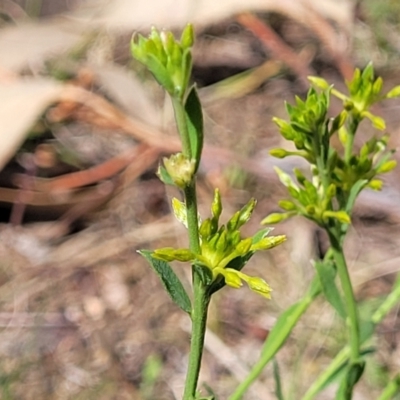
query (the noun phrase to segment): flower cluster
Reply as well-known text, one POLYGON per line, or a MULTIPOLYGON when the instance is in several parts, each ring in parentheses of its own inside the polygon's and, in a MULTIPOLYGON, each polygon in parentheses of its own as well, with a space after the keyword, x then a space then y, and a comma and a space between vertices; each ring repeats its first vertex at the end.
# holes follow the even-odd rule
MULTIPOLYGON (((219 220, 222 210, 221 196, 216 188, 211 208, 211 217, 201 222, 199 228, 201 250, 200 254, 195 254, 188 249, 163 248, 155 250, 151 256, 168 262, 172 261, 191 262, 204 269, 206 278, 205 284, 211 285, 222 275, 226 284, 234 288, 240 288, 245 281, 250 289, 270 299, 271 287, 261 278, 247 275, 240 271, 256 251, 270 249, 285 241, 286 237, 283 235, 267 237, 272 228, 263 229, 251 237, 242 239, 240 232, 240 228, 249 221, 257 202, 253 198, 239 211, 235 213, 225 225, 219 225, 219 220)), ((177 199, 173 199, 173 207, 176 218, 187 226, 185 205, 177 199)))
POLYGON ((289 121, 276 118, 274 120, 284 138, 294 143, 296 150, 291 152, 281 148, 271 150, 271 155, 280 158, 293 155, 300 156, 310 163, 310 176, 306 177, 300 170, 294 169, 295 181, 291 176, 276 168, 280 180, 287 187, 292 199, 279 202, 285 212, 270 214, 262 223, 269 224, 275 223, 297 214, 305 216, 322 226, 327 226, 334 220, 340 223, 350 224, 349 213, 359 192, 367 186, 380 191, 383 182, 375 177, 379 174, 389 172, 396 166, 396 161, 391 159, 393 152, 387 149, 388 138, 385 134, 379 138, 374 137, 366 142, 357 153, 354 149, 354 137, 362 119, 369 119, 374 127, 381 130, 385 129, 384 119, 369 112, 370 106, 382 99, 400 96, 400 87, 395 88, 385 95, 381 95, 383 79, 374 77, 373 65, 368 65, 362 73, 357 68, 351 81, 347 83, 349 94, 345 95, 328 84, 324 79, 317 77, 309 78, 312 83, 323 91, 317 92, 315 88, 310 89, 304 101, 297 97, 295 105, 286 104, 289 121), (343 100, 343 111, 334 118, 329 118, 328 113, 331 94, 343 100), (334 134, 338 135, 339 140, 343 147, 343 151, 332 146, 330 142, 334 134))
POLYGON ((172 96, 183 97, 185 93, 191 73, 192 63, 191 49, 194 39, 194 34, 192 25, 188 24, 182 33, 180 41, 177 41, 171 32, 160 32, 153 27, 148 38, 144 37, 140 34, 134 37, 131 43, 131 50, 133 57, 146 66, 156 79, 167 91, 172 96))

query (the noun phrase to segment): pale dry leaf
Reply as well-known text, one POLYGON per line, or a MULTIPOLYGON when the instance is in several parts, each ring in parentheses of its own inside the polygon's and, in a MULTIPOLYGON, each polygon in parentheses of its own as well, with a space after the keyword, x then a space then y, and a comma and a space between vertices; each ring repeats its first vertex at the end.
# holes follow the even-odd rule
POLYGON ((49 57, 68 51, 82 39, 82 33, 85 27, 82 24, 73 22, 69 20, 55 20, 45 21, 41 20, 39 23, 30 23, 15 25, 1 29, 0 34, 0 68, 6 70, 19 71, 30 65, 43 63, 43 61, 49 57))
POLYGON ((93 65, 90 66, 91 71, 93 71, 95 80, 103 92, 107 95, 129 115, 134 116, 147 123, 155 127, 161 127, 161 118, 159 110, 149 96, 147 88, 142 84, 139 81, 132 72, 115 64, 108 64, 99 66, 93 65))
POLYGON ((29 130, 38 118, 45 110, 49 106, 59 97, 63 89, 63 85, 50 79, 41 78, 37 79, 16 80, 7 84, 0 84, 0 168, 1 170, 15 153, 24 141, 29 130))
POLYGON ((277 0, 218 0, 148 0, 144 2, 139 0, 117 0, 111 1, 88 0, 76 13, 89 23, 106 27, 117 31, 148 28, 153 25, 163 28, 183 27, 188 21, 196 24, 205 25, 218 22, 241 12, 250 11, 266 12, 271 11, 295 14, 299 8, 306 9, 310 7, 314 9, 322 15, 326 16, 335 21, 341 26, 347 26, 351 21, 353 3, 349 0, 326 0, 322 2, 318 0, 277 0))

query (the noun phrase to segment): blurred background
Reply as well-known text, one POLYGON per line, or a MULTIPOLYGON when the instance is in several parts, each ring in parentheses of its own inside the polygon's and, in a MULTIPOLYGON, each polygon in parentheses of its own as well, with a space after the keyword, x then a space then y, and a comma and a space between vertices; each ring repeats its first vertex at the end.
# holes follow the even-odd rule
MULTIPOLYGON (((268 149, 286 146, 271 120, 274 115, 285 119, 284 101, 292 102, 295 95, 304 96, 308 89, 307 75, 320 75, 342 90, 356 67, 362 68, 371 60, 388 89, 400 83, 400 3, 395 0, 247 0, 144 0, 17 0, 0 0, 0 398, 4 400, 99 399, 171 400, 181 398, 188 354, 190 324, 188 318, 171 302, 154 273, 135 250, 186 244, 185 231, 171 216, 170 199, 180 194, 160 182, 155 174, 159 158, 179 149, 171 108, 167 98, 148 73, 130 57, 130 41, 134 31, 146 35, 152 25, 179 33, 186 22, 193 22, 196 33, 193 76, 205 108, 206 143, 199 178, 200 213, 207 217, 214 187, 221 189, 226 216, 231 214, 254 196, 259 202, 247 233, 255 232, 266 213, 278 210, 277 201, 286 196, 273 171, 274 164, 287 171, 299 165, 296 159, 275 160, 268 155, 268 149)), ((310 260, 323 254, 326 247, 324 236, 311 224, 299 218, 276 226, 274 233, 287 233, 288 239, 284 245, 253 258, 246 271, 264 277, 274 290, 271 302, 246 290, 223 289, 213 297, 200 382, 206 394, 208 387, 225 400, 254 363, 264 341, 279 314, 303 295, 314 273, 310 260)), ((355 224, 346 243, 356 295, 367 314, 376 300, 385 296, 390 290, 400 259, 400 194, 399 171, 387 175, 384 191, 363 193, 356 208, 355 224)), ((286 398, 296 400, 343 346, 347 331, 325 301, 314 304, 278 356, 286 398)), ((393 373, 400 370, 400 319, 396 308, 378 329, 373 360, 353 399, 374 400, 393 373)), ((400 100, 382 104, 373 111, 386 119, 393 149, 399 147, 400 100)), ((245 399, 264 400, 275 399, 272 370, 269 366, 245 399)), ((175 270, 189 288, 191 275, 188 266, 177 264, 175 270)), ((367 124, 361 128, 360 142, 374 133, 367 124)), ((334 399, 334 390, 329 387, 318 399, 334 399)), ((332 116, 342 105, 332 102, 332 116)))

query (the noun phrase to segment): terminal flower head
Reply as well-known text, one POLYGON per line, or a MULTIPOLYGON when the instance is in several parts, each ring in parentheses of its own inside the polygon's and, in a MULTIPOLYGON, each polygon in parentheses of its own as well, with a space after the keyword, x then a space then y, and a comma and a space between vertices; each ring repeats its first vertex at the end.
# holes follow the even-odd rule
POLYGON ((180 40, 176 40, 172 32, 159 31, 153 27, 149 36, 146 38, 139 34, 134 36, 131 42, 131 52, 134 58, 146 66, 165 90, 172 96, 183 98, 187 88, 191 72, 192 66, 191 48, 194 40, 194 33, 192 24, 188 24, 183 31, 180 40))
MULTIPOLYGON (((240 271, 256 251, 269 249, 275 247, 287 239, 284 235, 274 236, 267 236, 272 228, 267 228, 257 232, 253 237, 242 238, 240 228, 249 221, 257 202, 253 198, 240 210, 235 213, 225 225, 219 225, 219 220, 222 210, 222 205, 219 191, 216 188, 211 208, 211 217, 200 223, 199 230, 201 249, 200 254, 195 254, 187 249, 162 248, 154 251, 153 256, 166 261, 171 261, 175 260, 184 262, 189 261, 196 265, 205 269, 209 278, 208 284, 215 282, 219 277, 223 277, 225 284, 234 288, 240 288, 244 281, 251 290, 265 297, 270 298, 271 289, 265 280, 245 274, 240 271)), ((186 206, 175 198, 173 204, 175 215, 186 226, 186 206)))

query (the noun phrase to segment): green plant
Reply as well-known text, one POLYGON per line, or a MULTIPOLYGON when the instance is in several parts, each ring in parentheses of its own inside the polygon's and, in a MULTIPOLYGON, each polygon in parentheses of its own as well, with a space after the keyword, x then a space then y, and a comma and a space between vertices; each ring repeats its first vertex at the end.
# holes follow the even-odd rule
POLYGON ((188 400, 203 398, 197 391, 197 386, 203 349, 208 307, 212 295, 226 285, 239 289, 245 281, 250 289, 266 298, 270 298, 270 286, 261 278, 247 275, 241 270, 256 251, 269 249, 285 241, 285 236, 268 236, 270 228, 262 229, 252 237, 242 238, 240 228, 251 218, 256 202, 253 198, 240 210, 233 215, 225 225, 219 221, 222 210, 222 203, 219 191, 216 188, 211 208, 211 217, 201 221, 197 213, 196 174, 200 163, 203 144, 203 124, 202 109, 195 86, 189 86, 189 80, 192 66, 191 51, 194 35, 192 26, 188 25, 183 31, 180 41, 176 40, 171 32, 160 32, 153 28, 148 38, 139 35, 132 40, 131 49, 133 57, 146 66, 170 96, 174 110, 176 123, 182 145, 182 152, 163 159, 158 172, 160 178, 164 183, 178 187, 183 192, 183 202, 174 198, 172 204, 176 218, 188 229, 189 247, 184 249, 164 248, 151 251, 144 250, 140 251, 159 276, 166 290, 174 302, 191 317, 192 325, 191 347, 183 399, 188 400), (189 296, 168 262, 175 261, 190 262, 192 267, 192 282, 193 294, 189 296))
MULTIPOLYGON (((296 215, 302 216, 314 222, 328 234, 330 246, 323 260, 314 261, 316 273, 305 295, 280 315, 265 343, 258 362, 228 399, 239 400, 266 366, 282 347, 301 317, 321 293, 345 322, 348 329, 348 343, 314 382, 304 395, 303 400, 311 400, 330 383, 339 381, 336 400, 352 399, 353 389, 363 373, 368 354, 372 352, 369 342, 377 325, 400 299, 400 277, 396 282, 391 293, 370 317, 360 318, 360 310, 355 298, 343 247, 357 196, 365 189, 381 190, 382 184, 379 175, 390 171, 397 165, 392 156, 393 152, 387 149, 388 136, 372 137, 357 150, 354 144, 361 122, 367 118, 377 130, 385 130, 385 121, 370 111, 371 106, 384 99, 400 96, 400 86, 382 95, 382 79, 375 77, 372 65, 368 65, 363 72, 357 69, 351 81, 347 83, 348 94, 341 93, 322 78, 310 77, 312 85, 304 101, 296 97, 296 105, 285 104, 290 121, 274 118, 283 137, 293 143, 296 150, 275 149, 270 153, 276 157, 299 156, 309 163, 309 171, 293 170, 294 177, 276 168, 280 180, 287 188, 290 198, 278 202, 283 212, 270 214, 262 222, 268 226, 296 215), (333 95, 343 101, 343 110, 334 118, 329 117, 330 100, 333 95), (332 145, 333 136, 339 137, 340 149, 332 145)), ((269 249, 283 242, 286 236, 269 237, 270 228, 262 229, 250 238, 241 238, 240 228, 251 218, 256 202, 253 198, 224 224, 220 224, 222 203, 219 191, 215 188, 210 217, 202 221, 197 212, 196 175, 200 163, 203 143, 203 126, 202 109, 195 86, 189 86, 191 67, 191 48, 194 36, 192 26, 188 24, 178 42, 171 33, 152 29, 149 39, 139 35, 133 39, 131 48, 133 56, 147 67, 170 96, 182 145, 182 152, 164 159, 157 172, 163 182, 180 188, 183 194, 183 202, 173 198, 172 205, 175 216, 188 230, 189 248, 163 248, 152 251, 144 250, 140 251, 156 272, 173 301, 190 316, 192 323, 191 349, 183 399, 211 399, 215 397, 201 397, 197 390, 209 303, 213 294, 226 285, 239 289, 245 281, 251 290, 266 298, 270 298, 270 286, 261 278, 247 275, 241 271, 256 251, 269 249), (171 261, 189 262, 192 267, 192 295, 188 294, 170 265, 171 261)), ((281 379, 278 366, 275 361, 274 370, 277 398, 284 399, 284 383, 281 379)), ((397 375, 384 390, 380 399, 390 399, 398 389, 399 380, 397 375)))
MULTIPOLYGON (((310 89, 304 101, 297 97, 295 106, 285 104, 290 121, 274 118, 283 137, 293 143, 297 150, 291 152, 281 148, 272 150, 271 154, 276 157, 298 156, 303 158, 309 163, 309 175, 298 169, 293 170, 294 177, 276 168, 280 180, 287 188, 290 198, 278 202, 284 212, 271 214, 263 220, 263 224, 274 224, 296 215, 306 217, 325 230, 329 239, 330 247, 323 260, 314 261, 316 275, 307 294, 282 314, 267 339, 259 361, 230 398, 234 400, 239 399, 281 347, 298 321, 316 297, 322 293, 340 317, 344 319, 348 330, 348 343, 304 395, 303 400, 311 400, 331 382, 340 380, 336 400, 351 399, 354 387, 363 373, 367 355, 372 351, 368 344, 376 326, 400 298, 398 279, 391 294, 369 319, 362 320, 359 315, 359 308, 355 298, 343 248, 344 241, 351 222, 351 216, 356 199, 362 190, 369 188, 380 191, 383 182, 377 177, 394 169, 397 163, 392 158, 393 151, 387 150, 388 136, 375 137, 365 142, 359 150, 355 149, 354 140, 361 122, 367 118, 377 130, 385 130, 385 120, 371 113, 370 107, 381 100, 400 96, 400 86, 383 95, 382 90, 383 80, 375 77, 371 63, 362 72, 357 69, 351 81, 347 83, 349 94, 343 94, 320 77, 309 77, 314 87, 310 89), (334 119, 328 116, 331 95, 343 101, 343 109, 334 119), (338 136, 341 148, 336 149, 332 144, 332 136, 338 136), (336 283, 336 274, 339 278, 340 288, 336 283)), ((389 386, 388 391, 397 386, 396 379, 389 386)))

